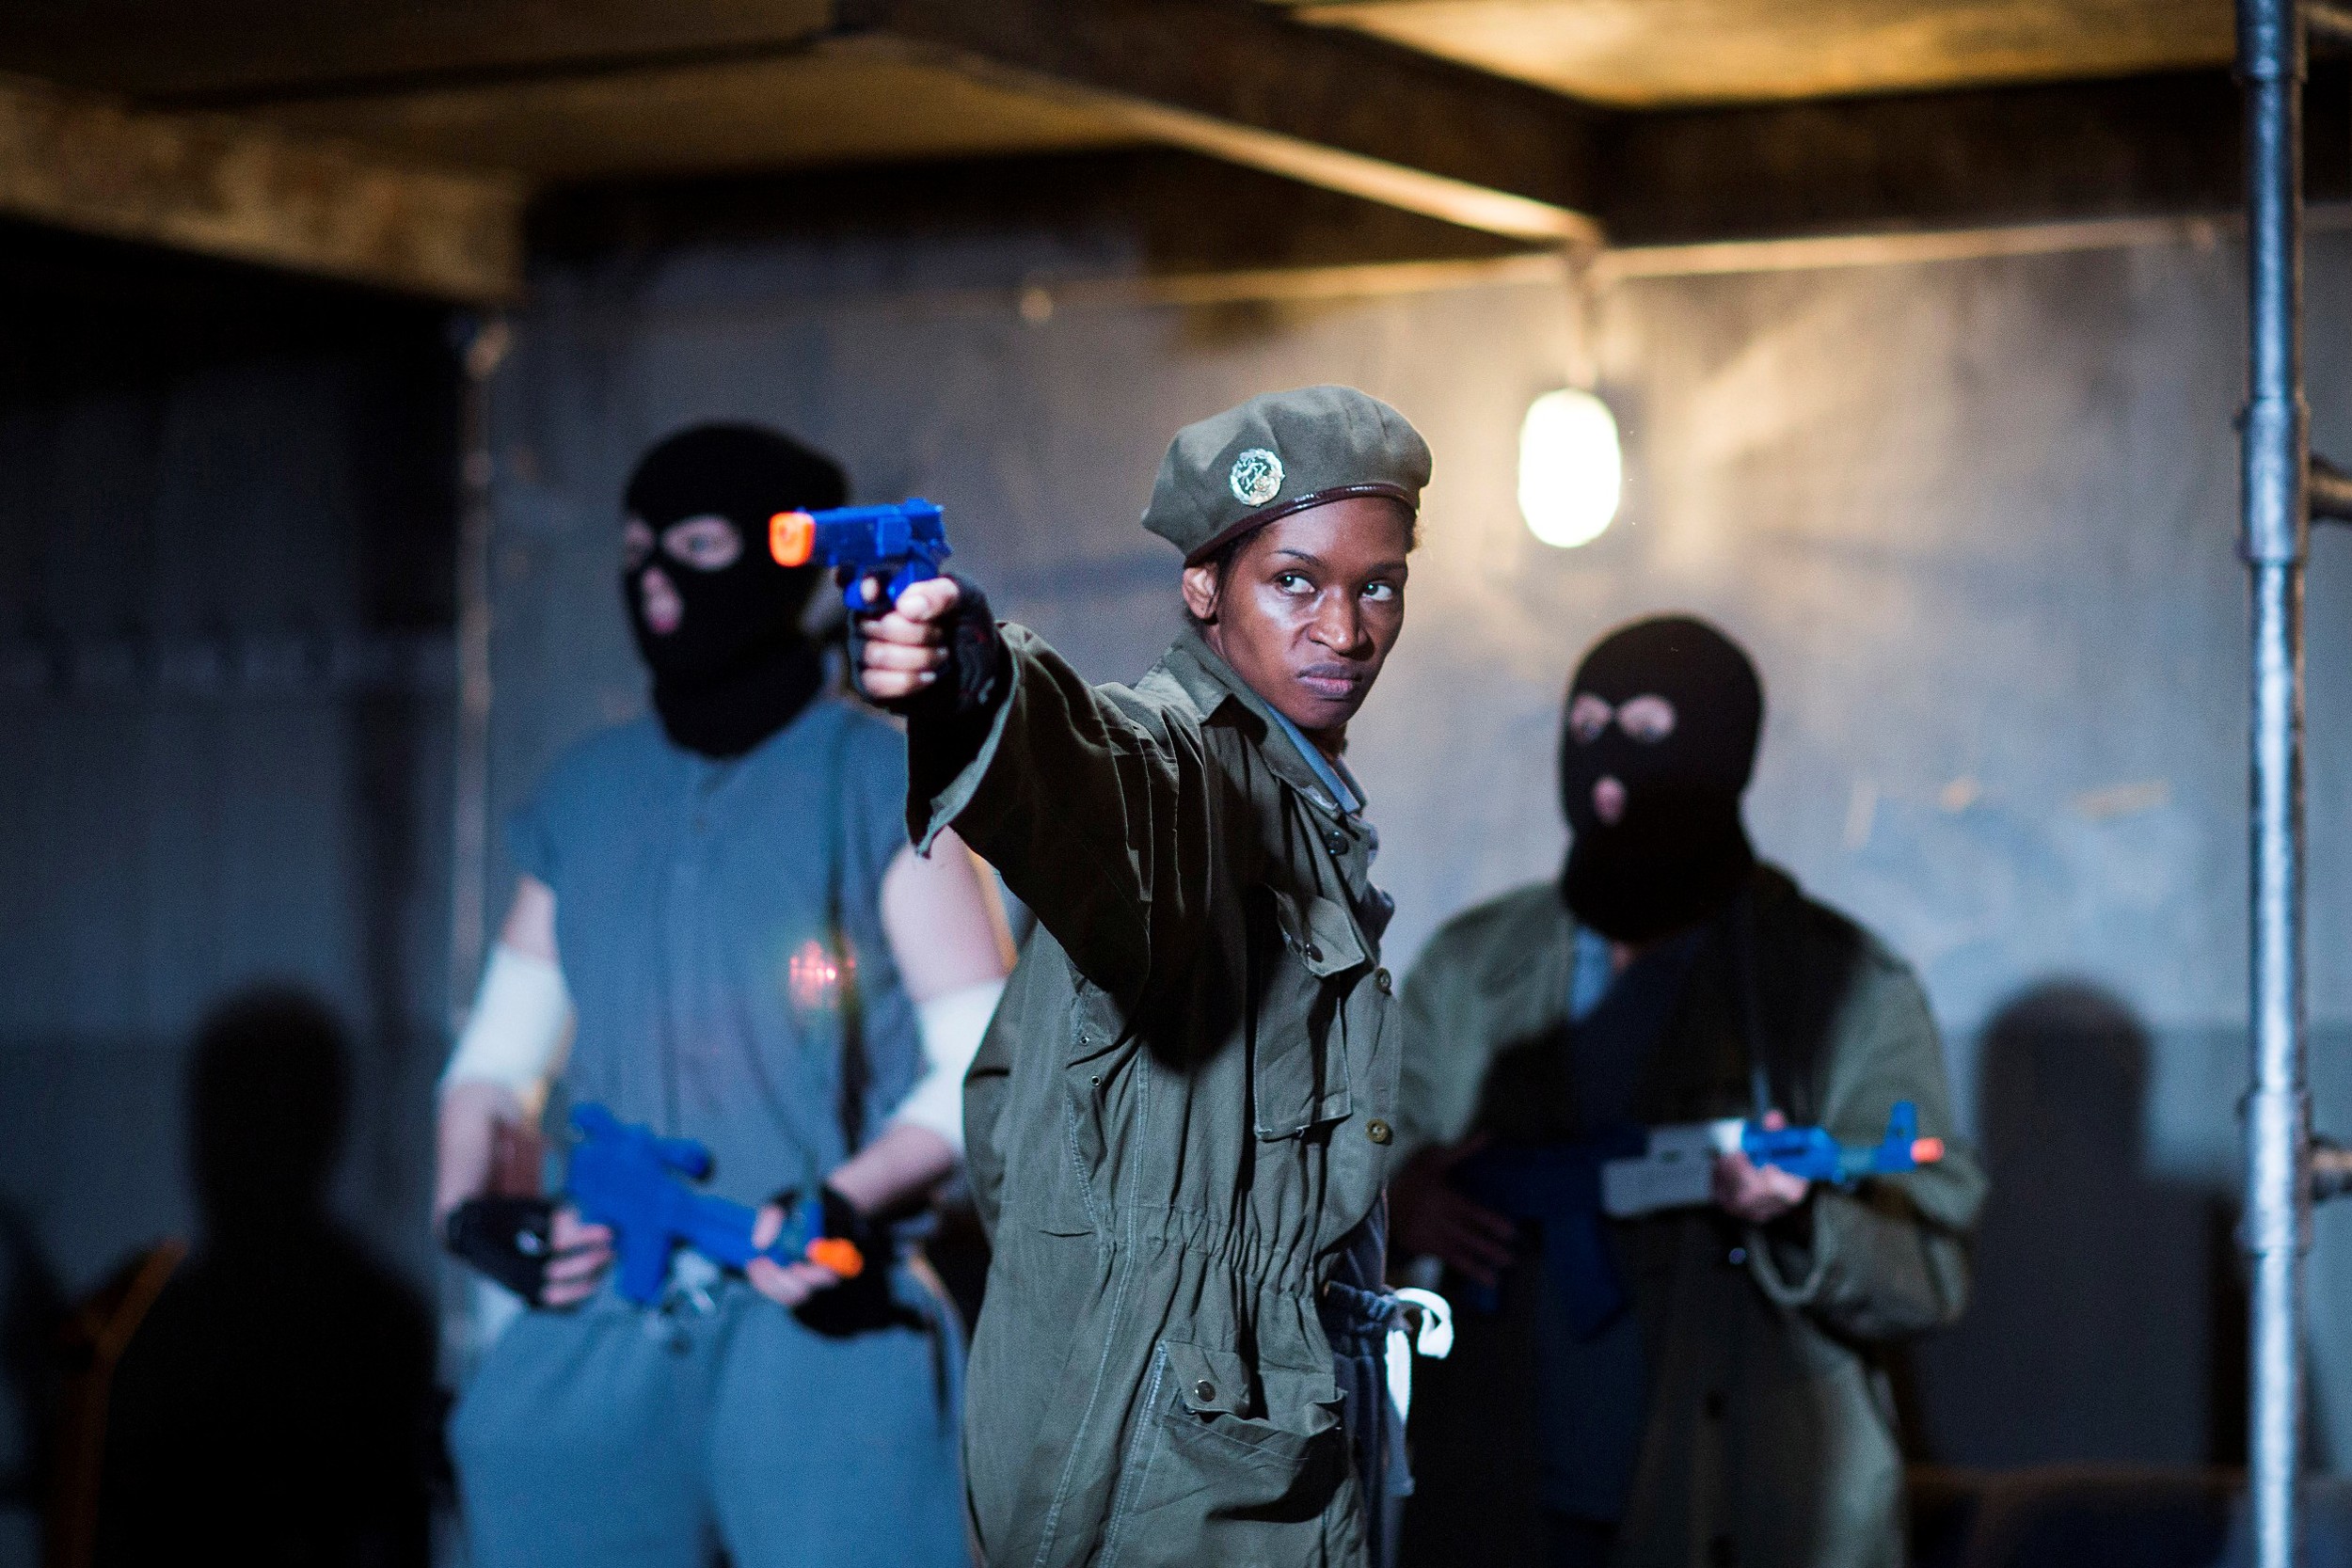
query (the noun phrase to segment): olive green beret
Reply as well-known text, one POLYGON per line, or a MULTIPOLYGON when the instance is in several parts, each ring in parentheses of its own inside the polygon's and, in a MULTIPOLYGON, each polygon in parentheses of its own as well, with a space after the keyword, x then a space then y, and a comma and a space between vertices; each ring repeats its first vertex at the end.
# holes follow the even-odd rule
POLYGON ((1177 546, 1189 565, 1255 527, 1308 507, 1354 496, 1386 496, 1416 513, 1433 464, 1427 444, 1408 420, 1391 405, 1352 388, 1328 385, 1264 394, 1179 431, 1160 466, 1142 526, 1177 546))

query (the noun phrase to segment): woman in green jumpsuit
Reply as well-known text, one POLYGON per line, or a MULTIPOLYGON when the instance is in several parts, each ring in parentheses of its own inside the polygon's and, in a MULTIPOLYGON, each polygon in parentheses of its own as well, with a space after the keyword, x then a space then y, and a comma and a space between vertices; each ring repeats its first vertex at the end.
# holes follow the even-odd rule
POLYGON ((1376 842, 1340 755, 1346 728, 1396 638, 1427 448, 1396 410, 1346 388, 1317 388, 1260 398, 1180 433, 1162 467, 1144 526, 1183 548, 1188 630, 1136 686, 1090 687, 1034 633, 992 623, 970 583, 920 583, 864 628, 862 683, 910 716, 910 825, 919 844, 949 824, 998 869, 1041 921, 966 1085, 968 1158, 996 1250, 970 1370, 965 1447, 971 1523, 991 1564, 1356 1564, 1378 1558, 1379 1500, 1400 1447, 1375 1353, 1396 1313, 1380 1286, 1398 1030, 1393 987, 1376 948, 1391 906, 1368 879, 1376 842))

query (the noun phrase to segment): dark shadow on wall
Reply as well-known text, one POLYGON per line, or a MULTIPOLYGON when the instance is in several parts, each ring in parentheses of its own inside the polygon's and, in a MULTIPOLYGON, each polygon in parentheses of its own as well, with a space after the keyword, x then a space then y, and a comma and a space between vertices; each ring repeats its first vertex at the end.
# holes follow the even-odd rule
POLYGON ((343 1027, 318 1001, 294 990, 248 991, 215 1010, 200 1031, 186 1084, 193 1180, 204 1227, 198 1249, 170 1274, 129 1334, 105 1397, 92 1561, 121 1565, 196 1561, 396 1565, 426 1562, 434 1413, 432 1323, 422 1301, 328 1214, 325 1198, 347 1132, 352 1061, 343 1027))
POLYGON ((1975 1294, 1961 1324, 1915 1349, 1915 1448, 1938 1463, 1990 1467, 2092 1462, 2175 1465, 2243 1463, 2245 1445, 2245 1297, 2233 1243, 2233 1211, 2223 1195, 2148 1174, 2143 1133, 2150 1058, 2149 1032, 2125 1004, 2090 984, 2057 980, 2033 987, 2006 1005, 1989 1024, 1979 1057, 1979 1124, 1993 1185, 1977 1241, 1975 1294))

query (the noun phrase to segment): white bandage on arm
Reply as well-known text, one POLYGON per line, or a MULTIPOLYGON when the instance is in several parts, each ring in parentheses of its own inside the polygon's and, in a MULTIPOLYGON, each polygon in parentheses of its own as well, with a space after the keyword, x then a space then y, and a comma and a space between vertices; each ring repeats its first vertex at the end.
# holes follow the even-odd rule
POLYGON ((927 1069, 894 1115, 893 1120, 924 1128, 943 1137, 961 1154, 964 1147, 961 1085, 1007 984, 1000 978, 962 987, 919 1005, 917 1014, 927 1069))
POLYGON ((535 1119, 543 1107, 550 1080, 560 1071, 571 1041, 575 1019, 574 1008, 559 967, 551 961, 519 952, 502 942, 495 946, 466 1024, 440 1081, 443 1089, 461 1082, 488 1082, 511 1088, 528 1115, 535 1119))

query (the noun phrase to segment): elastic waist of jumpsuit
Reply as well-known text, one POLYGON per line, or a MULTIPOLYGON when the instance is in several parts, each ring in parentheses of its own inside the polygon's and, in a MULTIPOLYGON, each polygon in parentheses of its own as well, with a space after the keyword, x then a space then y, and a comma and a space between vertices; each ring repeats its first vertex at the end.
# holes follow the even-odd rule
POLYGON ((1113 1229, 1103 1238, 1112 1251, 1169 1249, 1214 1262, 1219 1270, 1255 1289, 1303 1298, 1317 1291, 1313 1253, 1308 1246, 1287 1240, 1279 1241, 1200 1212, 1145 1205, 1123 1206, 1113 1220, 1113 1229))

